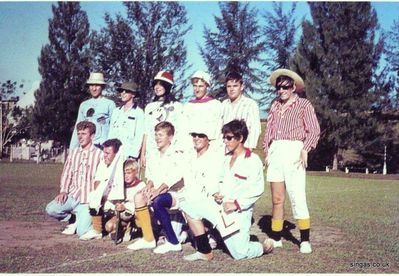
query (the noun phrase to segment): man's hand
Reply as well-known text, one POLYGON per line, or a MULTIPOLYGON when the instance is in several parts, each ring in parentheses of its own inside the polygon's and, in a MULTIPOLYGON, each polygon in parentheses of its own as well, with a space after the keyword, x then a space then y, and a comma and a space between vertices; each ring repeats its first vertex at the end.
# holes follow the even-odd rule
POLYGON ((63 204, 64 204, 68 196, 66 192, 61 192, 60 194, 56 196, 54 200, 58 203, 62 205, 63 204))
POLYGON ((224 202, 223 205, 224 212, 227 214, 231 213, 237 210, 237 207, 234 202, 224 202))
POLYGON ((301 166, 305 169, 307 168, 308 164, 308 152, 306 150, 302 149, 300 154, 299 159, 296 163, 298 164, 298 169, 299 167, 300 166, 301 166))
POLYGON ((215 203, 221 204, 223 201, 223 197, 219 192, 215 192, 217 193, 213 194, 214 200, 217 202, 215 203))

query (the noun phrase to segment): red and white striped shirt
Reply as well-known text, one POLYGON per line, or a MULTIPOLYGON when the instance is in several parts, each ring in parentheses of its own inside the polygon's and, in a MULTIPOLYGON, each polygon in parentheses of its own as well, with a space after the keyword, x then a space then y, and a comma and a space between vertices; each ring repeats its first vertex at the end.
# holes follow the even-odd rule
POLYGON ((305 150, 309 152, 310 150, 315 148, 320 136, 320 127, 313 107, 309 100, 296 96, 296 97, 289 107, 282 113, 282 103, 277 100, 272 105, 267 120, 266 131, 263 143, 263 148, 267 157, 269 145, 275 140, 280 140, 303 141, 305 150))
POLYGON ((93 145, 91 145, 88 149, 84 150, 80 147, 72 150, 68 156, 62 174, 60 184, 60 192, 64 192, 71 196, 82 203, 88 203, 88 195, 94 188, 94 180, 97 168, 102 156, 102 151, 93 145))

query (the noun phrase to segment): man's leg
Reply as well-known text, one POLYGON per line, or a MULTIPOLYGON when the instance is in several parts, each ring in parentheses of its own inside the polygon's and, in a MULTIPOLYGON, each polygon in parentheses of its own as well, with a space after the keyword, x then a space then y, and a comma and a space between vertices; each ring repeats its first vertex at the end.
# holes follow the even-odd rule
POLYGON ((274 241, 274 247, 282 247, 281 238, 283 227, 284 206, 285 196, 285 182, 271 182, 272 205, 272 211, 271 232, 270 237, 274 241))
POLYGON ((46 211, 49 216, 56 219, 60 221, 67 221, 71 220, 72 212, 76 207, 79 203, 72 197, 68 196, 66 201, 65 201, 63 205, 54 200, 49 203, 46 207, 46 211))
POLYGON ((77 233, 79 237, 80 237, 92 229, 92 218, 89 211, 89 208, 88 204, 78 204, 78 205, 75 209, 77 220, 77 233))
POLYGON ((206 232, 205 227, 202 221, 203 220, 199 220, 191 218, 188 214, 185 214, 187 221, 188 224, 194 236, 194 240, 198 251, 193 254, 185 256, 184 259, 188 261, 192 261, 199 260, 209 261, 213 259, 213 255, 211 246, 209 244, 209 240, 208 235, 206 232))

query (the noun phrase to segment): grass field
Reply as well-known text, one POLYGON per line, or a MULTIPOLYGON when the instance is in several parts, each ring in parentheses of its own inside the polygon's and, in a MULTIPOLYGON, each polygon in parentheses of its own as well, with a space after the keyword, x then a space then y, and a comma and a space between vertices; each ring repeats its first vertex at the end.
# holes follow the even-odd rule
MULTIPOLYGON (((127 242, 116 246, 111 241, 106 239, 86 242, 80 241, 75 237, 67 237, 60 234, 64 224, 47 219, 44 213, 45 206, 58 192, 58 182, 63 165, 57 164, 0 163, 0 251, 0 272, 83 273, 95 272, 114 273, 148 272, 201 273, 308 273, 399 273, 399 180, 362 179, 351 177, 331 177, 322 175, 308 175, 307 188, 308 200, 312 223, 311 239, 314 251, 310 256, 298 253, 297 239, 299 234, 292 216, 289 203, 286 204, 286 213, 285 230, 282 249, 275 250, 273 254, 250 260, 235 261, 221 250, 215 250, 215 260, 209 263, 189 263, 182 260, 183 255, 193 252, 191 245, 186 243, 182 252, 158 256, 149 251, 132 252, 126 249, 127 242)), ((269 187, 267 185, 262 198, 257 202, 254 215, 253 238, 263 240, 266 236, 270 224, 271 202, 269 187)))

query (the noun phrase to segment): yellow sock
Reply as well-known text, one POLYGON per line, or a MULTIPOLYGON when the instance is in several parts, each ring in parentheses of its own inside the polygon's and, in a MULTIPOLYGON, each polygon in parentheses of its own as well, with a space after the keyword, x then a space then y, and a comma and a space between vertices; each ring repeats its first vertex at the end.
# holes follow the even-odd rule
POLYGON ((310 229, 310 218, 306 218, 308 219, 299 219, 297 220, 298 226, 299 229, 301 230, 305 230, 310 229))
POLYGON ((143 206, 145 207, 138 208, 135 210, 136 222, 136 224, 138 220, 143 233, 143 236, 144 240, 149 241, 153 241, 154 237, 152 228, 150 215, 149 210, 147 206, 143 206))
POLYGON ((102 216, 92 216, 92 221, 93 229, 98 233, 102 233, 102 216))
POLYGON ((281 232, 283 228, 283 220, 281 219, 272 219, 272 227, 271 225, 272 231, 277 232, 281 232))

